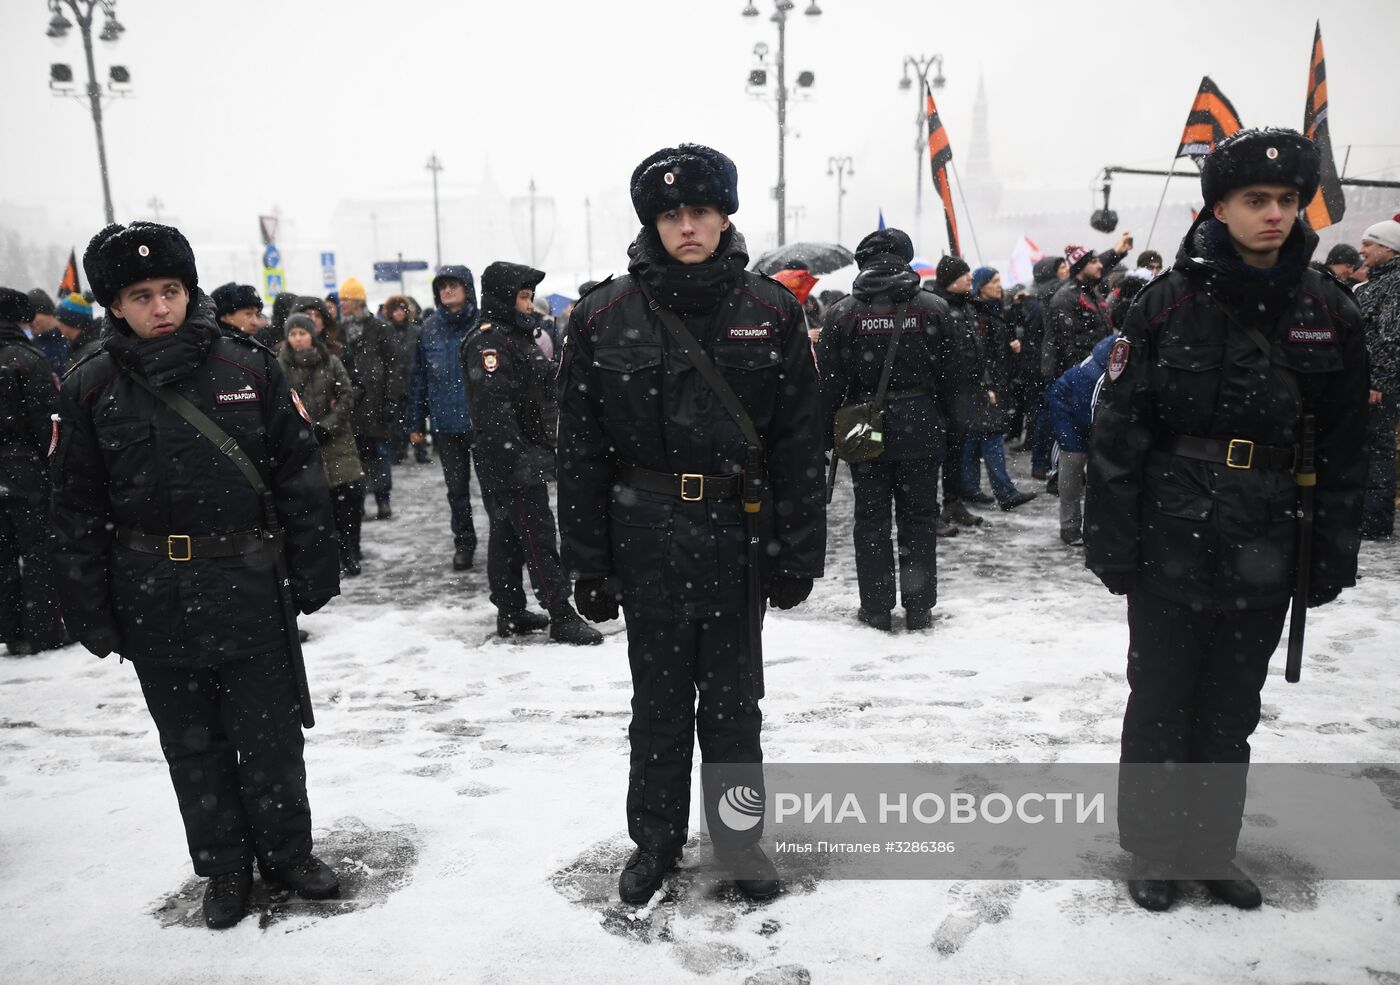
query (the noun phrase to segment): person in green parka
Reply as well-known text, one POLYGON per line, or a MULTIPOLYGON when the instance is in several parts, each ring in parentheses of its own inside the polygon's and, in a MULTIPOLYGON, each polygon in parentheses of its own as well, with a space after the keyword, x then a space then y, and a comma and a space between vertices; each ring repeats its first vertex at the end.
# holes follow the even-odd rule
POLYGON ((339 358, 330 352, 316 334, 314 321, 303 313, 289 316, 285 324, 286 340, 279 348, 278 358, 294 394, 312 423, 331 488, 343 574, 353 577, 360 574, 360 532, 364 509, 364 488, 363 473, 351 425, 354 391, 348 373, 339 358))

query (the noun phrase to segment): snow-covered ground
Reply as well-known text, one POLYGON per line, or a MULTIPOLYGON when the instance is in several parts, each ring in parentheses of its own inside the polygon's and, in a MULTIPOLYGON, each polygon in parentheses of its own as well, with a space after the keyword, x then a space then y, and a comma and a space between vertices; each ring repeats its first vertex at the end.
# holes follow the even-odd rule
MULTIPOLYGON (((854 882, 795 879, 784 896, 760 907, 681 871, 666 898, 637 913, 615 901, 615 874, 628 849, 624 820, 629 682, 621 622, 601 647, 580 649, 496 639, 483 568, 453 575, 440 470, 436 465, 397 468, 394 521, 365 525, 366 574, 305 624, 315 636, 306 649, 318 719, 306 752, 319 853, 343 873, 345 899, 315 904, 256 891, 261 912, 222 934, 203 930, 174 796, 131 666, 95 659, 79 648, 0 662, 0 983, 138 983, 617 982, 1254 982, 1400 983, 1400 882, 1264 882, 1265 908, 1239 913, 1194 889, 1166 915, 1139 911, 1113 882, 854 882)), ((827 576, 803 609, 769 615, 765 753, 770 762, 1113 762, 1124 700, 1125 605, 1105 592, 1056 536, 1055 499, 1046 497, 940 545, 940 616, 933 634, 886 636, 856 625, 848 476, 843 473, 833 508, 827 576)), ((1364 545, 1360 586, 1311 616, 1303 684, 1284 685, 1280 652, 1264 695, 1264 720, 1253 742, 1256 762, 1400 762, 1399 545, 1364 545)), ((1014 466, 1030 489, 1023 456, 1014 466)))

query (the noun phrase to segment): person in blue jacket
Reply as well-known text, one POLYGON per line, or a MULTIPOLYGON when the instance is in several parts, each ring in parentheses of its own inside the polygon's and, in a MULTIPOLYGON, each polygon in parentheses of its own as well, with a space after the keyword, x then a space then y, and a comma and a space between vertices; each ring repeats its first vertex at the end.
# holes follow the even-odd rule
POLYGON ((417 343, 417 357, 411 377, 408 408, 405 417, 410 427, 410 442, 421 445, 430 419, 434 444, 444 473, 454 541, 453 570, 467 570, 473 566, 477 540, 473 524, 469 485, 473 434, 459 353, 462 340, 475 329, 480 317, 472 271, 464 265, 447 265, 440 268, 432 283, 436 307, 425 321, 417 343))
POLYGON ((1050 427, 1059 451, 1060 536, 1064 543, 1075 546, 1082 544, 1082 508, 1087 457, 1094 405, 1116 335, 1111 333, 1095 344, 1090 355, 1061 375, 1049 388, 1047 403, 1050 427))

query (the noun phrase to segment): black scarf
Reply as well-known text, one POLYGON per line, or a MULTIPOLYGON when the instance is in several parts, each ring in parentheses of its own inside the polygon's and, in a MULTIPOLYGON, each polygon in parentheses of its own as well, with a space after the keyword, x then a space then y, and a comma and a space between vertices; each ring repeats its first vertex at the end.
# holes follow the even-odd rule
POLYGON ((1257 268, 1246 263, 1235 248, 1227 227, 1210 215, 1188 236, 1196 257, 1204 270, 1207 289, 1212 296, 1231 307, 1242 321, 1252 324, 1270 323, 1278 319, 1292 302, 1317 241, 1317 235, 1299 221, 1280 249, 1276 264, 1267 268, 1257 268))
POLYGON ((716 251, 704 261, 696 264, 684 264, 671 257, 664 249, 654 226, 644 226, 628 251, 630 259, 629 271, 646 285, 660 304, 684 316, 700 315, 713 310, 738 283, 748 262, 746 246, 742 236, 732 224, 722 235, 716 251))
POLYGON ((154 386, 164 386, 187 377, 202 365, 219 334, 214 318, 213 302, 197 290, 191 294, 186 321, 175 331, 164 336, 148 340, 139 339, 124 320, 108 315, 112 331, 105 347, 122 366, 143 376, 154 386))

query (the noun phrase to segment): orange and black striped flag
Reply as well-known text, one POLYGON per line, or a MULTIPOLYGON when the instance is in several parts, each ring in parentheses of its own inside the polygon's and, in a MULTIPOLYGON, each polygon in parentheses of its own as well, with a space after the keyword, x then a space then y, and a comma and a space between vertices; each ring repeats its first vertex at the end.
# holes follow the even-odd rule
POLYGON ((70 256, 62 276, 61 282, 58 289, 59 300, 69 294, 81 291, 79 283, 75 251, 70 249, 70 256))
POLYGON ((1310 226, 1316 231, 1342 220, 1346 206, 1344 193, 1333 155, 1330 138, 1328 93, 1322 40, 1318 21, 1310 61, 1304 119, 1304 134, 1316 145, 1321 157, 1321 168, 1319 190, 1305 211, 1310 226))
POLYGON ((1198 163, 1212 151, 1217 143, 1241 129, 1241 123, 1233 106, 1209 77, 1204 75, 1184 128, 1176 158, 1189 157, 1198 163))
POLYGON ((926 84, 926 116, 928 123, 928 140, 933 182, 944 208, 951 255, 961 256, 960 241, 947 170, 952 160, 952 151, 946 131, 939 116, 930 88, 926 84))

